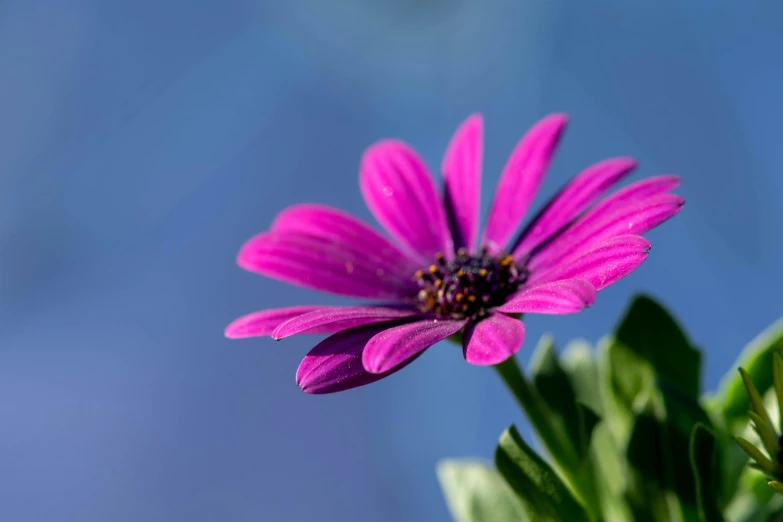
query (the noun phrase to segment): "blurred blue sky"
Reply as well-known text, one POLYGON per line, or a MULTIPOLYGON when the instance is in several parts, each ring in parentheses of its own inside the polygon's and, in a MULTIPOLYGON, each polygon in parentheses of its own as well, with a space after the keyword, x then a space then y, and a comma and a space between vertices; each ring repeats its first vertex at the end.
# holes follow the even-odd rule
POLYGON ((628 1, 583 2, 512 0, 249 1, 4 0, 0 5, 0 414, 0 519, 18 521, 444 521, 449 519, 433 471, 437 459, 450 456, 490 456, 500 431, 522 418, 491 371, 465 364, 458 350, 439 345, 395 377, 345 394, 314 398, 298 391, 293 374, 314 339, 227 341, 221 334, 226 323, 245 312, 281 305, 342 302, 251 275, 233 264, 238 247, 288 204, 319 200, 370 218, 356 186, 359 157, 365 146, 382 137, 405 138, 436 168, 454 127, 472 111, 484 112, 487 130, 483 203, 485 209, 506 156, 528 126, 547 112, 567 111, 573 119, 543 190, 548 196, 584 165, 613 155, 635 155, 643 166, 633 179, 657 173, 679 173, 687 203, 682 215, 649 235, 655 248, 641 270, 601 294, 595 307, 574 317, 530 317, 524 361, 542 333, 553 331, 561 345, 575 336, 594 341, 610 329, 634 291, 652 292, 675 310, 694 340, 706 350, 705 384, 713 389, 744 344, 783 312, 783 226, 780 130, 783 84, 781 19, 783 4, 668 0, 645 6, 628 1))

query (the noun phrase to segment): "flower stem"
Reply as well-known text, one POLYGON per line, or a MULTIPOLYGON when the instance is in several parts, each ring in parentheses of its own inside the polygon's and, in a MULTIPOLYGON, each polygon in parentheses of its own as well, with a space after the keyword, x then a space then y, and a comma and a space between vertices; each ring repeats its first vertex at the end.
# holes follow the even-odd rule
MULTIPOLYGON (((523 409, 534 427, 548 445, 560 445, 555 443, 559 438, 546 420, 546 413, 542 411, 541 402, 517 363, 516 358, 512 357, 494 367, 519 404, 523 409)), ((554 451, 559 448, 547 448, 554 451)))
POLYGON ((494 367, 515 398, 526 414, 532 425, 539 435, 550 453, 556 458, 570 467, 576 466, 578 458, 570 444, 563 440, 563 434, 557 432, 549 421, 547 408, 519 367, 515 357, 512 357, 494 367))

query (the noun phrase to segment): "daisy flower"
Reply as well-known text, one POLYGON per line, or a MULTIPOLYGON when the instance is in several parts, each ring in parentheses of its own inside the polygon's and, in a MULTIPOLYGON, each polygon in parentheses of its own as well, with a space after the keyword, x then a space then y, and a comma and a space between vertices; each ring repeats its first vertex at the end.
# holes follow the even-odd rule
POLYGON ((268 230, 250 239, 239 251, 238 264, 249 271, 306 288, 373 301, 352 306, 299 306, 260 311, 237 319, 226 328, 227 338, 270 336, 277 340, 298 334, 333 334, 311 349, 298 368, 296 382, 307 393, 331 393, 371 383, 400 370, 433 344, 459 334, 467 363, 495 366, 518 352, 526 335, 521 313, 571 314, 592 305, 598 292, 634 271, 645 260, 651 245, 641 235, 677 214, 685 200, 669 192, 680 183, 677 176, 657 176, 640 181, 599 199, 637 166, 633 159, 615 158, 596 163, 577 175, 539 211, 521 232, 516 234, 542 182, 568 118, 562 114, 549 115, 534 125, 515 147, 504 168, 483 232, 479 233, 479 208, 483 146, 483 119, 475 113, 458 128, 442 161, 443 193, 439 191, 422 158, 402 141, 385 140, 372 145, 362 156, 359 180, 364 201, 391 239, 350 214, 323 205, 301 204, 282 210, 268 230))

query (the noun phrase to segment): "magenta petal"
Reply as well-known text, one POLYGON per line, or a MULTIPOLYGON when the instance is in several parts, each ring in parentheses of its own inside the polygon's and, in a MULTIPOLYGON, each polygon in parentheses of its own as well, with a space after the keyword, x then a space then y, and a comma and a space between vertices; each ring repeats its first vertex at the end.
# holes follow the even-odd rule
POLYGON ((505 167, 497 188, 484 233, 484 245, 492 252, 497 252, 505 248, 509 240, 516 231, 538 190, 553 156, 559 139, 565 128, 567 117, 562 114, 553 114, 542 119, 525 134, 512 153, 505 167))
POLYGON ((668 194, 658 194, 640 201, 621 203, 614 207, 608 207, 599 213, 590 213, 576 223, 539 252, 533 254, 528 265, 532 271, 555 264, 561 264, 579 256, 610 239, 619 235, 639 235, 651 230, 680 212, 684 204, 684 199, 678 195, 668 194))
POLYGON ((646 258, 651 246, 650 242, 641 236, 629 235, 614 237, 605 243, 566 265, 551 271, 539 277, 531 277, 531 282, 542 283, 574 278, 587 280, 598 290, 603 289, 629 274, 639 266, 646 258))
POLYGON ((399 242, 425 258, 432 258, 438 251, 451 258, 453 248, 444 208, 433 180, 425 164, 412 148, 402 142, 394 140, 384 140, 370 147, 362 158, 360 174, 360 188, 369 208, 376 218, 399 242))
POLYGON ((392 258, 397 260, 405 273, 412 274, 421 266, 421 262, 410 256, 391 241, 383 236, 369 225, 347 212, 324 205, 316 204, 299 204, 287 208, 276 217, 271 227, 272 231, 278 232, 287 231, 322 237, 350 245, 355 249, 362 249, 386 259, 392 258))
POLYGON ((473 114, 457 130, 448 147, 442 165, 442 171, 445 182, 445 205, 454 243, 454 248, 466 247, 470 253, 475 251, 478 231, 483 151, 483 120, 480 114, 473 114))
POLYGON ((680 178, 675 175, 660 175, 647 178, 633 183, 615 192, 608 197, 599 202, 594 208, 590 210, 589 214, 599 216, 603 213, 615 207, 631 203, 645 200, 653 196, 667 193, 676 188, 680 185, 680 178))
POLYGON ((515 354, 521 348, 525 334, 525 328, 522 321, 496 312, 478 322, 471 323, 466 329, 463 339, 463 353, 467 362, 476 365, 492 365, 499 364, 515 354))
POLYGON ((240 317, 227 326, 225 330, 225 336, 231 339, 235 339, 271 335, 275 328, 279 325, 295 317, 317 310, 325 308, 324 306, 296 306, 284 308, 273 309, 256 312, 240 317))
POLYGON ((348 306, 346 307, 330 307, 317 310, 297 316, 280 324, 271 334, 274 339, 282 339, 296 334, 309 333, 330 333, 357 327, 363 325, 409 317, 421 314, 417 309, 398 306, 348 306))
POLYGON ((513 250, 513 254, 516 259, 524 256, 572 221, 606 191, 628 175, 637 165, 636 161, 631 158, 614 158, 600 162, 589 167, 579 174, 545 206, 538 216, 534 218, 520 237, 520 242, 513 250))
POLYGON ((334 294, 376 299, 400 300, 415 296, 418 288, 402 261, 392 252, 369 251, 352 243, 343 243, 333 238, 308 235, 285 231, 273 232, 256 235, 241 248, 237 261, 242 268, 289 283, 334 294))
POLYGON ((405 364, 399 366, 387 372, 376 374, 367 372, 362 365, 362 353, 368 341, 384 329, 385 325, 374 324, 353 329, 342 331, 327 338, 312 349, 302 361, 296 373, 296 382, 303 391, 314 394, 321 394, 332 393, 349 389, 375 382, 401 369, 405 364))
POLYGON ((362 356, 362 361, 365 369, 372 373, 383 373, 399 365, 440 341, 456 333, 465 325, 466 321, 450 320, 435 320, 431 319, 398 326, 382 331, 368 342, 362 356))
POLYGON ((588 282, 582 279, 567 279, 534 286, 519 293, 506 303, 496 309, 501 312, 510 313, 568 314, 578 312, 593 304, 596 297, 596 289, 588 282))

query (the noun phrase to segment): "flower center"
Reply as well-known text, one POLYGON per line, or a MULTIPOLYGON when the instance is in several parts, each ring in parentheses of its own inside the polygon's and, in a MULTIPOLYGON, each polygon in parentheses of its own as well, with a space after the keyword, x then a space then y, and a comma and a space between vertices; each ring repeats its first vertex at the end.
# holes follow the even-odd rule
POLYGON ((478 255, 469 255, 465 249, 460 249, 454 259, 446 261, 442 254, 436 254, 436 262, 427 269, 417 271, 414 277, 420 288, 417 298, 419 308, 424 312, 433 313, 439 317, 450 317, 455 319, 476 318, 484 316, 491 308, 502 305, 526 280, 529 272, 523 267, 516 266, 511 255, 490 256, 484 248, 478 255))

